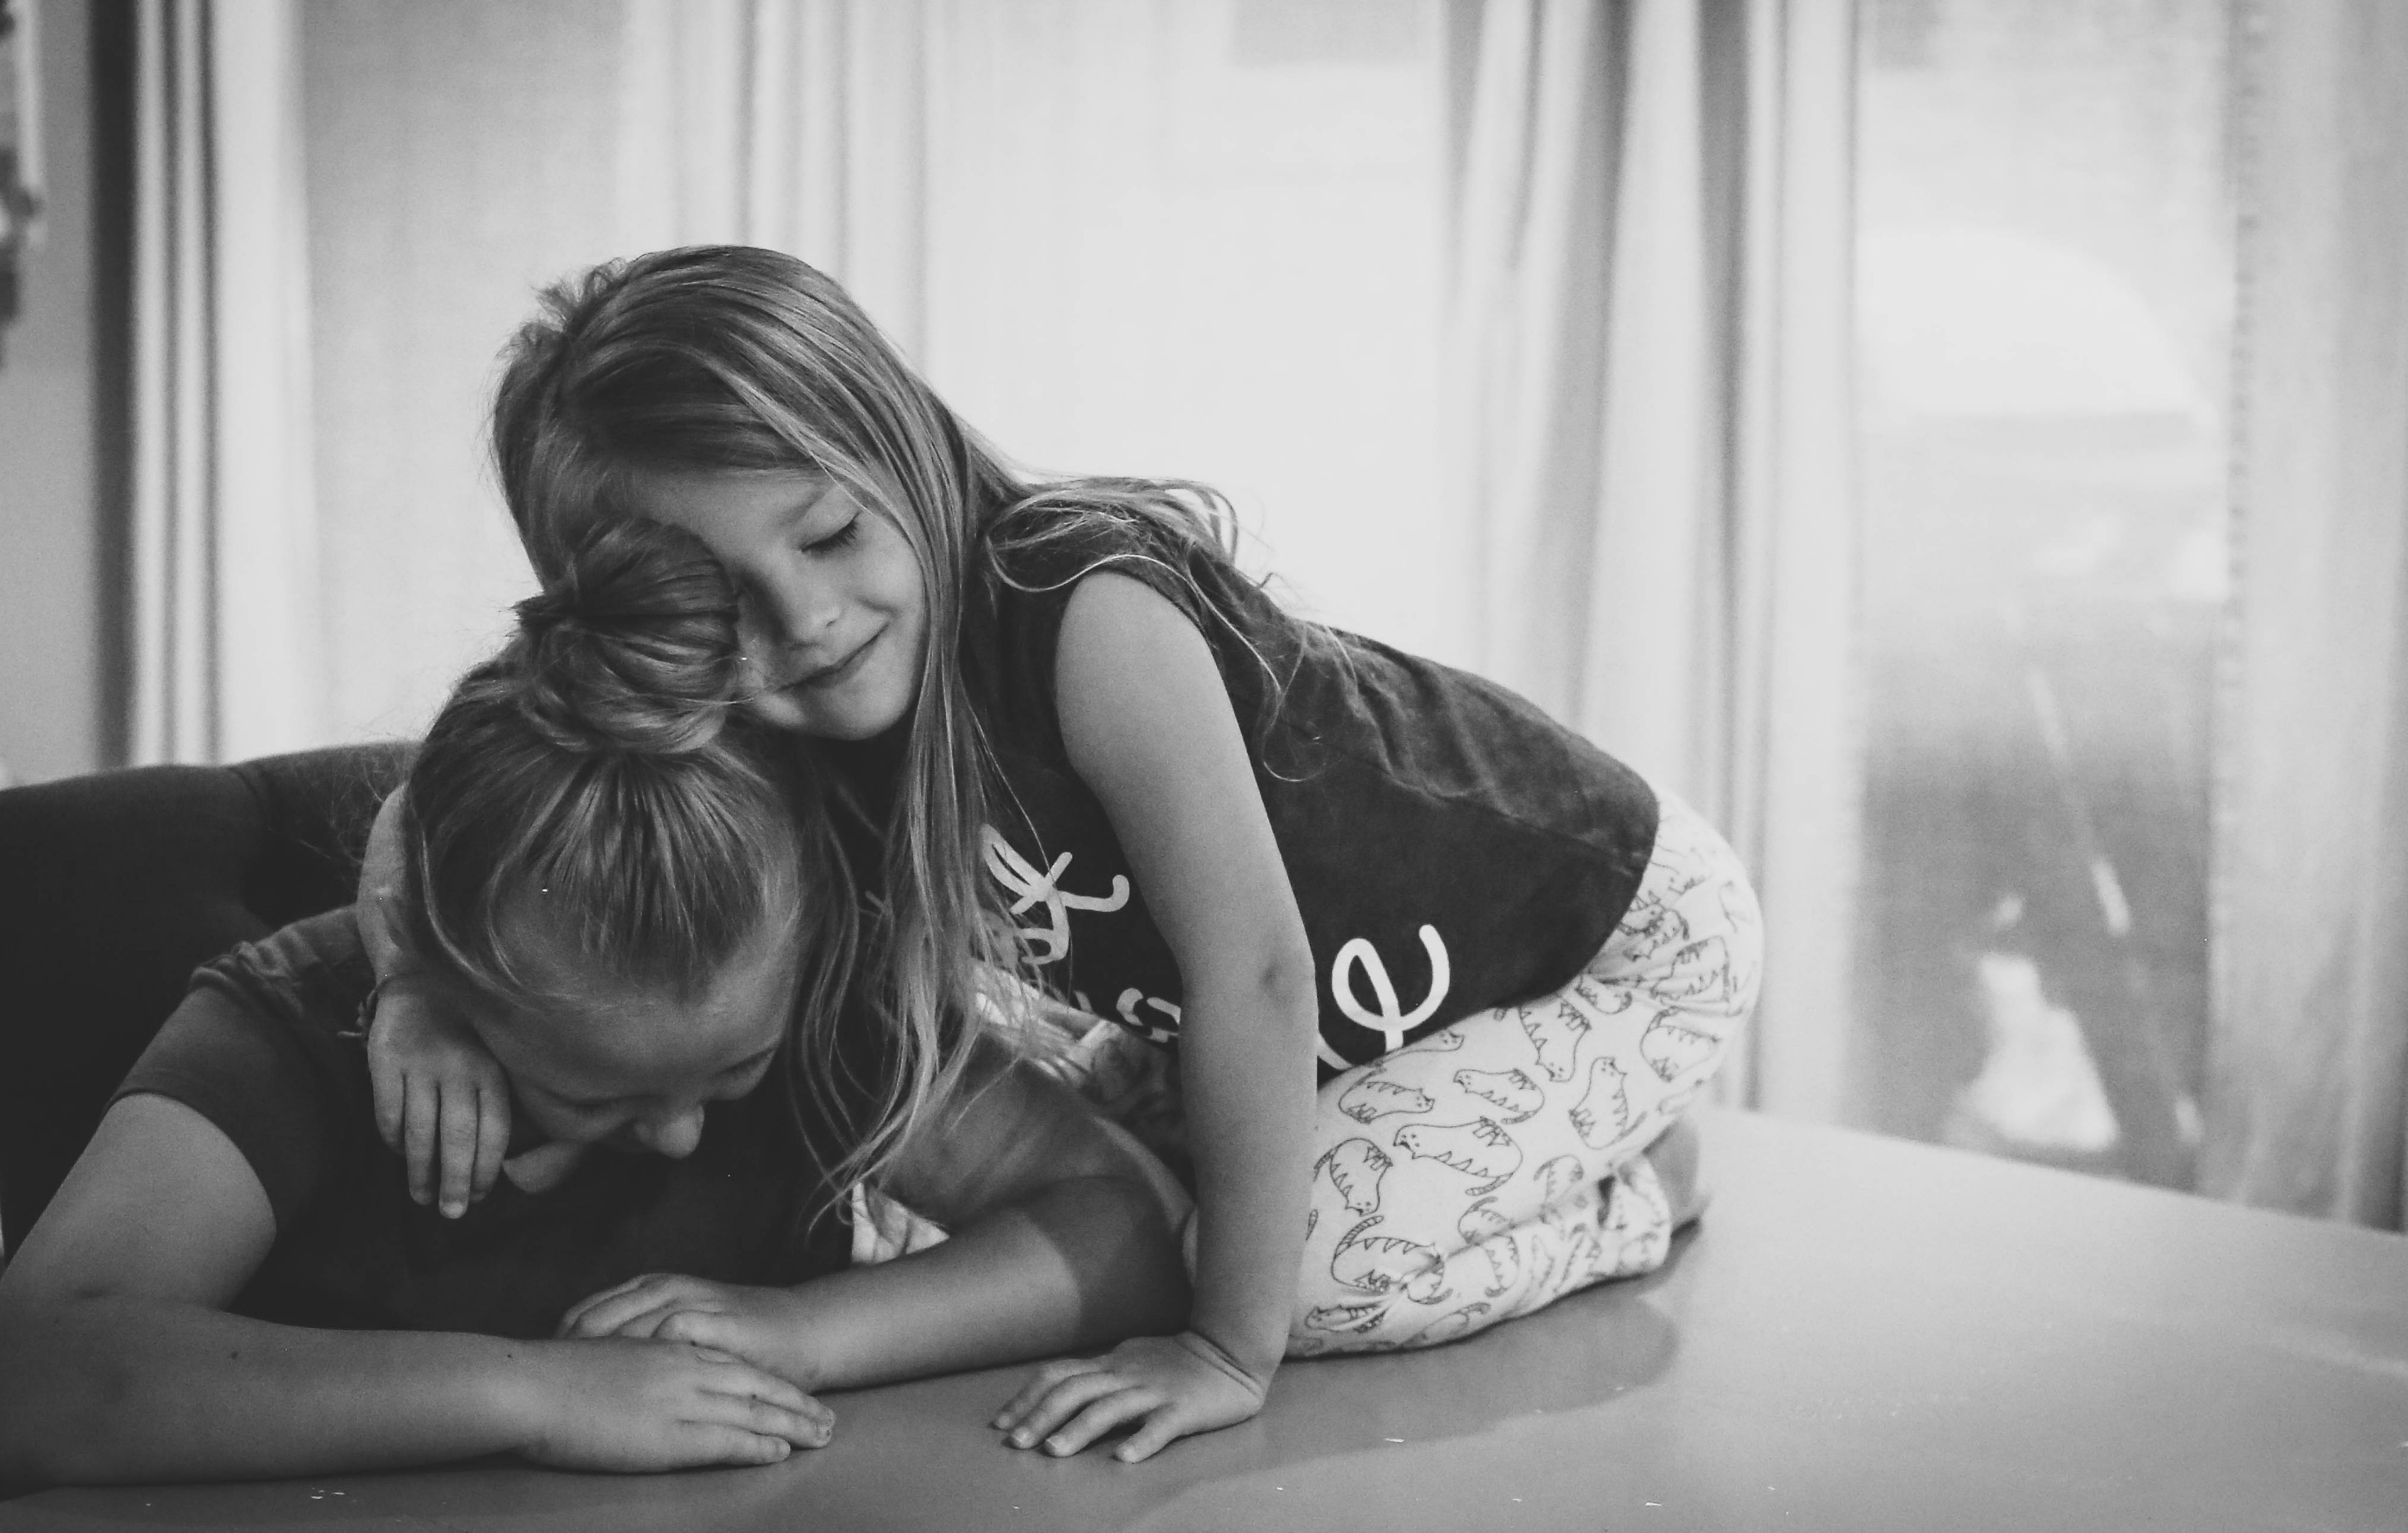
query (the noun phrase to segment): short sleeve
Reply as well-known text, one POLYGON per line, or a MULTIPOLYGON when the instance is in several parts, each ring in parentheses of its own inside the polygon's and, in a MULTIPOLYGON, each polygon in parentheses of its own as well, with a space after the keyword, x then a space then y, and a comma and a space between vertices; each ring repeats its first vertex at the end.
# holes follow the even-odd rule
POLYGON ((266 1013, 257 998, 218 981, 206 970, 129 1073, 115 1099, 146 1093, 168 1096, 194 1110, 223 1132, 251 1165, 267 1196, 279 1232, 293 1229, 326 1182, 336 1157, 327 1082, 285 1021, 266 1013))

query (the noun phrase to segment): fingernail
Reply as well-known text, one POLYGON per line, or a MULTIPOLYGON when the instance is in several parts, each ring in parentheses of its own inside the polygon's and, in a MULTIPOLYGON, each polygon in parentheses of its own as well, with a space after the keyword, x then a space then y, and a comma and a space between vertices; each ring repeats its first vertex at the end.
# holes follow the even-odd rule
POLYGON ((1058 1455, 1068 1452, 1068 1444, 1065 1439, 1057 1437, 1048 1440, 1046 1447, 1049 1452, 1058 1455))
POLYGON ((464 1215, 466 1204, 458 1201, 445 1201, 441 1207, 441 1212, 444 1218, 456 1219, 464 1215))
POLYGON ((1025 1430, 1022 1430, 1011 1433, 1010 1440, 1014 1446, 1024 1448, 1028 1446, 1032 1440, 1031 1434, 1025 1430))

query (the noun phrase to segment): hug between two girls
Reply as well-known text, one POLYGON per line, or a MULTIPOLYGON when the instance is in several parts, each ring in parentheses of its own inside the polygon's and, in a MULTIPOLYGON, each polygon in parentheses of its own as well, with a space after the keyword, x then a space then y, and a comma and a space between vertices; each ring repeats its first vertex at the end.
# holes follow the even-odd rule
POLYGON ((775 1461, 833 1431, 817 1392, 953 1369, 1047 1358, 995 1420, 1009 1445, 1070 1454, 1109 1435, 1125 1462, 1256 1413, 1283 1358, 1437 1344, 1658 1264, 1697 1201, 1689 1108, 1754 1004, 1761 924, 1737 859, 1697 813, 1496 684, 1290 615, 1236 567, 1226 504, 1192 482, 1024 475, 957 420, 831 280, 784 254, 714 246, 614 262, 557 286, 510 344, 492 421, 501 485, 541 585, 503 650, 461 680, 377 823, 356 907, 308 920, 204 967, 0 1282, 0 1478, 42 1483, 295 1474, 516 1451, 544 1463, 624 1469, 775 1461))

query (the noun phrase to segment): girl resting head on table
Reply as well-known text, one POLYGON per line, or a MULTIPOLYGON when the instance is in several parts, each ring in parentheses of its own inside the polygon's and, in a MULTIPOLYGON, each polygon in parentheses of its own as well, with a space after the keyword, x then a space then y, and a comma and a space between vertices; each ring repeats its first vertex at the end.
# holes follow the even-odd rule
POLYGON ((516 1452, 551 1466, 624 1470, 771 1462, 829 1440, 833 1418, 810 1392, 1054 1354, 1181 1325, 1189 1297, 1175 1238, 1184 1198, 1157 1165, 1068 1092, 979 1039, 964 1087, 884 1137, 877 1039, 844 1002, 850 980, 818 955, 843 952, 850 905, 824 899, 796 872, 834 856, 816 795, 722 693, 665 699, 652 678, 698 643, 730 654, 736 599, 716 562, 681 533, 623 523, 587 540, 569 580, 523 607, 521 632, 457 686, 410 770, 404 824, 408 923, 423 958, 508 1075, 516 1139, 495 1194, 456 1221, 416 1204, 376 1127, 359 1024, 374 984, 350 910, 308 920, 209 964, 129 1077, 79 1163, 0 1281, 0 1483, 65 1483, 288 1476, 516 1452), (952 1230, 951 1238, 876 1266, 861 1174, 952 1230))

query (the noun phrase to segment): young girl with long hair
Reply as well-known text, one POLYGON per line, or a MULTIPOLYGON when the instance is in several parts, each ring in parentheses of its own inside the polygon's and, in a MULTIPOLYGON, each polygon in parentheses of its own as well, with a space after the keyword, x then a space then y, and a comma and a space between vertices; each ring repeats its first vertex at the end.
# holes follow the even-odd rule
MULTIPOLYGON (((611 263, 553 289, 510 346, 493 421, 502 488, 539 577, 556 580, 562 539, 598 520, 652 519, 699 536, 741 589, 749 710, 833 773, 867 917, 856 950, 896 1068, 879 1087, 884 1122, 910 1125, 960 1066, 950 1020, 979 1014, 985 974, 1019 972, 1052 997, 1109 1021, 1073 1050, 1096 1093, 1140 1104, 1159 1145, 1192 1161, 1194 1308, 1182 1331, 1046 1367, 998 1420, 1013 1444, 1067 1453, 1125 1426, 1124 1460, 1254 1413, 1282 1357, 1443 1341, 1662 1260, 1679 1213, 1648 1156, 1713 1070, 1753 1002, 1761 934, 1753 897, 1732 853, 1697 814, 1499 686, 1288 614, 1236 567, 1224 503, 1190 482, 1028 477, 1013 470, 936 398, 836 284, 794 258, 751 248, 697 248, 611 263)), ((477 1059, 434 1006, 390 1007, 380 1097, 417 1166, 441 1159, 442 1201, 462 1207, 490 1173, 475 1147, 494 1135, 477 1059)))
POLYGON ((804 875, 838 862, 810 777, 737 708, 734 594, 715 560, 685 536, 628 523, 598 528, 562 556, 554 589, 526 604, 520 637, 460 684, 413 762, 398 829, 405 925, 420 972, 498 1063, 523 1142, 500 1191, 457 1223, 413 1204, 374 1124, 359 1019, 380 1000, 349 909, 306 921, 210 964, 130 1075, 81 1159, 0 1279, 0 1483, 273 1476, 410 1464, 514 1449, 546 1464, 616 1470, 769 1462, 828 1440, 834 1418, 806 1392, 1034 1357, 1176 1325, 1187 1303, 1175 1235, 1186 1200, 1157 1165, 1057 1084, 974 1039, 960 1042, 962 1083, 886 1154, 886 1186, 953 1230, 918 1252, 844 1169, 877 1105, 852 1079, 882 1076, 887 1041, 848 1000, 841 964, 852 898, 804 875))

